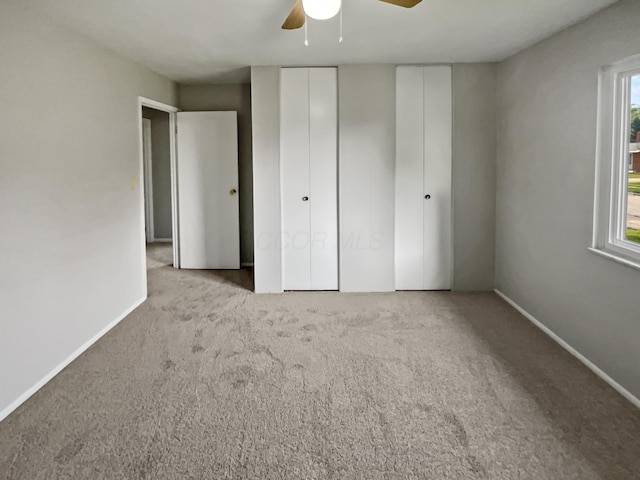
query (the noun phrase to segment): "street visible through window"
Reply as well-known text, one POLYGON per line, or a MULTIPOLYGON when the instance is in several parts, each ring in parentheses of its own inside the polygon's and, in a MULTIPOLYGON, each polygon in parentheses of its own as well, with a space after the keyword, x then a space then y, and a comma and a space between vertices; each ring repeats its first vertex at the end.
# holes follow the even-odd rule
POLYGON ((631 78, 631 106, 630 131, 629 161, 627 193, 627 230, 626 239, 640 244, 640 75, 636 75, 631 78))

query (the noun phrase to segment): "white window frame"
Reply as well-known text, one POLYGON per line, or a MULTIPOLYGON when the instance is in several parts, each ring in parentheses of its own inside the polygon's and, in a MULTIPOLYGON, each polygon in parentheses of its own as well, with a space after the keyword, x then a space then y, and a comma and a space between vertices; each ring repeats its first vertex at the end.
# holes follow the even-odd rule
POLYGON ((640 75, 640 54, 623 60, 613 65, 602 68, 599 75, 596 167, 593 235, 591 251, 640 270, 640 244, 626 240, 627 214, 629 149, 631 77, 640 75))

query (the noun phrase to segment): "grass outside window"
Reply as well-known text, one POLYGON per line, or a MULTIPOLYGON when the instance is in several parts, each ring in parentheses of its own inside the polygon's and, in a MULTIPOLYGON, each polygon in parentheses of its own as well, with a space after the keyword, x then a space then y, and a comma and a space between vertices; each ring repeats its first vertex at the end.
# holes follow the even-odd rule
POLYGON ((628 192, 631 193, 636 194, 640 194, 640 182, 631 180, 640 179, 640 174, 638 173, 629 173, 629 177, 628 192))

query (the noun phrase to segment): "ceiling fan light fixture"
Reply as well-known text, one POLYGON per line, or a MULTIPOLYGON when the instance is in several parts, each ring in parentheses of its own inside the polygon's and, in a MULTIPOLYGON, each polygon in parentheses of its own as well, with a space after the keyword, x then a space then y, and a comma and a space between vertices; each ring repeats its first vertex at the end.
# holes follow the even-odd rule
POLYGON ((306 15, 311 18, 318 20, 326 20, 334 17, 340 11, 342 0, 302 0, 303 8, 306 15))

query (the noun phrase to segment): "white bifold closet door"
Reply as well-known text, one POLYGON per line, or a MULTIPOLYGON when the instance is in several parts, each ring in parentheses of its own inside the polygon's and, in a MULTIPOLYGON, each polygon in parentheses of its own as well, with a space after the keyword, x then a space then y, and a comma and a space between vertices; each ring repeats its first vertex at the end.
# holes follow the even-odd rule
POLYGON ((180 260, 180 268, 191 269, 240 269, 238 175, 237 112, 179 112, 177 116, 178 212, 180 260))
POLYGON ((338 237, 337 180, 337 68, 282 68, 281 73, 281 173, 283 284, 284 290, 338 290, 338 237))
POLYGON ((452 75, 450 66, 429 67, 397 67, 396 158, 396 236, 395 240, 396 290, 446 290, 451 288, 452 273, 452 75))

